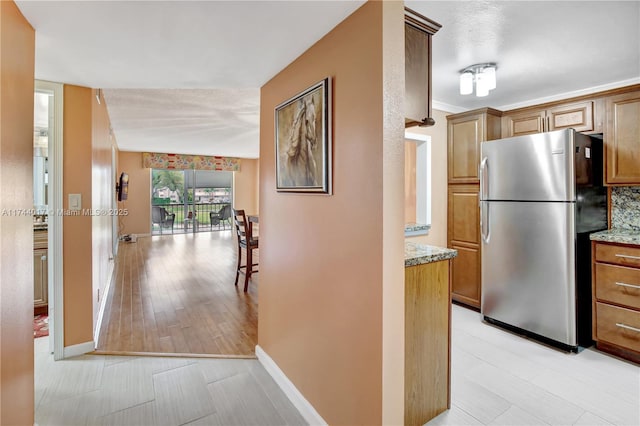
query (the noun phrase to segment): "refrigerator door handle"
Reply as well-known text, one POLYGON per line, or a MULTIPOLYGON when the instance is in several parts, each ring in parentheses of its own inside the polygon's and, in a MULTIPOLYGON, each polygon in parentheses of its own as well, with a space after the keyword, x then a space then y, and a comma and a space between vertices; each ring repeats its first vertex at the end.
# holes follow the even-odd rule
POLYGON ((490 228, 489 224, 490 218, 490 207, 488 202, 482 200, 480 211, 481 233, 481 237, 484 242, 488 244, 490 239, 490 228))
POLYGON ((489 170, 488 157, 484 157, 481 162, 480 167, 480 171, 479 175, 480 181, 480 200, 487 200, 488 196, 489 170))
POLYGON ((489 224, 489 207, 487 202, 488 196, 489 168, 488 157, 484 157, 481 162, 479 175, 480 181, 480 219, 481 237, 484 242, 488 244, 490 235, 489 224))

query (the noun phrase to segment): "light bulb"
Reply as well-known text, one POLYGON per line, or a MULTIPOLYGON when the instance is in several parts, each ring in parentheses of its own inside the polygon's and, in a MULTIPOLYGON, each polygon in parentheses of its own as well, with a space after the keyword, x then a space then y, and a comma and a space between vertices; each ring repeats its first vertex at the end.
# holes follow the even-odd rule
POLYGON ((487 86, 488 90, 492 90, 496 88, 496 71, 495 67, 491 66, 483 69, 482 74, 487 86))
POLYGON ((486 76, 482 73, 478 73, 477 75, 476 73, 476 96, 478 97, 482 97, 487 96, 489 92, 489 88, 488 83, 486 76))
POLYGON ((467 95, 472 93, 473 91, 473 74, 470 72, 465 72, 460 75, 460 94, 463 95, 467 95))

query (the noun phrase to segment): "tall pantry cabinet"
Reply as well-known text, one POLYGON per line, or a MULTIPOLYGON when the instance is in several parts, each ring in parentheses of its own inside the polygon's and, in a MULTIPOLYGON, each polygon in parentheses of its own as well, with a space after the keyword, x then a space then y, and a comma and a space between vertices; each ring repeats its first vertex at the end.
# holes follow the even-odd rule
POLYGON ((489 108, 485 108, 447 116, 448 130, 448 247, 458 251, 458 256, 452 260, 452 300, 480 309, 481 287, 481 255, 479 193, 479 179, 480 149, 483 142, 501 138, 501 122, 502 112, 489 108))

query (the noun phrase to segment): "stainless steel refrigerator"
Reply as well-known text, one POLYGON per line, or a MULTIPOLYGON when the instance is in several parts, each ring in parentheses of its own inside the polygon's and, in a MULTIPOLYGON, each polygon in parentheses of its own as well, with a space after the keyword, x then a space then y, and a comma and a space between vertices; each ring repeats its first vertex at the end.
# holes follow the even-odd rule
POLYGON ((481 312, 486 321, 571 351, 591 345, 591 263, 589 233, 607 228, 606 190, 602 185, 602 140, 577 133, 571 129, 485 142, 481 146, 480 195, 482 254, 482 285, 481 312))

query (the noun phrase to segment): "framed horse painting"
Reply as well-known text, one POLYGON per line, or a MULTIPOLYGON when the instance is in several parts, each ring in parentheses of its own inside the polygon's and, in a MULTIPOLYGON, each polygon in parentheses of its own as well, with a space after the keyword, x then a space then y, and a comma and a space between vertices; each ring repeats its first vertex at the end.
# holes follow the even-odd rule
POLYGON ((325 78, 275 108, 276 188, 278 192, 307 192, 327 194, 331 194, 331 90, 331 78, 325 78))

